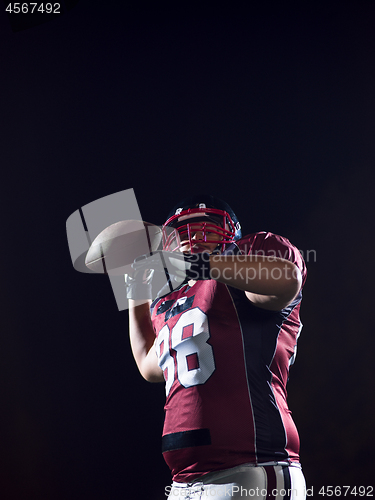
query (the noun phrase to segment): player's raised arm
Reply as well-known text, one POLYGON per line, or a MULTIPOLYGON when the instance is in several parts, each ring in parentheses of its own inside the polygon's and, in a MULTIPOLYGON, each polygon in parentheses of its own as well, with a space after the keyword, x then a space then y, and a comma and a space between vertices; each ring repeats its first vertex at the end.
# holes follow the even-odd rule
POLYGON ((129 332, 132 351, 138 368, 142 376, 149 382, 164 382, 163 373, 157 362, 157 358, 154 346, 155 338, 155 334, 151 320, 150 309, 152 294, 152 279, 154 271, 149 269, 145 269, 125 276, 126 294, 129 301, 129 332))
POLYGON ((149 382, 165 382, 161 368, 158 366, 156 353, 154 348, 155 334, 151 323, 150 308, 151 301, 140 301, 129 299, 129 332, 132 351, 138 368, 142 376, 149 382))

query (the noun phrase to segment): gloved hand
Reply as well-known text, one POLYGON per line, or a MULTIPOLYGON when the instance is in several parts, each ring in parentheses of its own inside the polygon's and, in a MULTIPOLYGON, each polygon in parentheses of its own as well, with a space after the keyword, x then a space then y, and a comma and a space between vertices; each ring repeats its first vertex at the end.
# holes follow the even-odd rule
POLYGON ((206 280, 210 279, 210 262, 208 253, 201 253, 193 254, 164 251, 157 251, 157 252, 139 257, 136 260, 132 265, 132 268, 137 272, 148 269, 153 269, 160 272, 165 272, 169 275, 182 279, 182 283, 186 278, 198 280, 206 280))
POLYGON ((152 280, 154 273, 154 269, 142 269, 138 271, 135 270, 132 274, 124 274, 126 291, 126 296, 128 299, 139 300, 144 299, 142 300, 152 299, 152 280))

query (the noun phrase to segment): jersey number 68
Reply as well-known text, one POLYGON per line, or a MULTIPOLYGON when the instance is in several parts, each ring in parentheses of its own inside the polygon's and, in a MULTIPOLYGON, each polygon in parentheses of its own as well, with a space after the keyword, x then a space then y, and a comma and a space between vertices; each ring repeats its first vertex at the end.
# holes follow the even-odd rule
POLYGON ((197 306, 182 313, 175 325, 171 330, 167 324, 160 330, 156 343, 156 348, 159 366, 162 368, 166 382, 166 394, 168 395, 176 376, 181 385, 186 388, 205 383, 215 370, 215 364, 212 346, 208 342, 210 336, 207 317, 197 306), (176 354, 175 359, 171 354, 171 350, 174 350, 176 354))

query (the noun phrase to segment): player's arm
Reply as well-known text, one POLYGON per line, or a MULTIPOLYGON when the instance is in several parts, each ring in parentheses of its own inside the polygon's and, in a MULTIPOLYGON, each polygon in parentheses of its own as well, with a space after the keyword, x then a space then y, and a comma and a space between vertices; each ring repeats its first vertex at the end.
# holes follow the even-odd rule
POLYGON ((215 280, 245 291, 246 295, 250 302, 259 307, 271 310, 281 310, 292 302, 300 290, 302 283, 302 278, 301 273, 297 266, 291 261, 281 258, 271 257, 256 255, 210 255, 210 276, 215 280))
POLYGON ((150 305, 151 301, 140 301, 129 299, 129 329, 131 348, 138 368, 142 376, 149 382, 164 382, 163 373, 157 362, 157 357, 154 346, 155 336, 151 320, 150 309, 150 305))

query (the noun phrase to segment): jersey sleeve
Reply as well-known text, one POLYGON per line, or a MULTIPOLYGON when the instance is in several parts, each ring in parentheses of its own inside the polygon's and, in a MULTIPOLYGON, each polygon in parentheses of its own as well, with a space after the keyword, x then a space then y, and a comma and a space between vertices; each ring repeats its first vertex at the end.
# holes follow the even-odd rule
POLYGON ((259 232, 244 237, 236 243, 242 254, 251 255, 249 254, 281 258, 291 261, 298 267, 301 272, 302 278, 302 284, 304 284, 306 280, 307 272, 306 266, 302 256, 298 249, 286 238, 269 232, 259 232))

